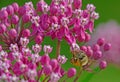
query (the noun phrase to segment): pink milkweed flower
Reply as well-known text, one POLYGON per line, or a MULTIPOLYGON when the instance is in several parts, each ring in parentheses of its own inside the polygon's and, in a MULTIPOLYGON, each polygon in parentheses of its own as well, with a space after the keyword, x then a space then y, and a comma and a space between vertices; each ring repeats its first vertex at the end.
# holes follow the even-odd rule
POLYGON ((66 63, 67 59, 65 56, 66 55, 61 56, 59 55, 57 60, 58 60, 59 63, 62 64, 66 63))
POLYGON ((38 54, 42 49, 42 46, 38 44, 36 44, 32 46, 32 51, 33 49, 34 53, 38 54))
POLYGON ((46 54, 47 54, 51 53, 52 49, 53 48, 49 46, 51 45, 44 45, 44 48, 43 49, 46 54))
MULTIPOLYGON (((93 34, 91 40, 87 43, 91 45, 96 43, 94 42, 97 41, 98 38, 103 37, 104 37, 106 42, 107 42, 111 43, 111 47, 112 46, 110 51, 104 52, 103 53, 104 57, 107 61, 117 65, 120 65, 120 58, 119 60, 120 56, 120 45, 119 47, 120 43, 120 39, 119 36, 118 36, 120 32, 120 28, 119 24, 118 24, 114 21, 109 21, 109 22, 101 24, 97 27, 95 32, 93 34)), ((109 46, 104 44, 106 43, 104 43, 104 39, 99 39, 99 41, 97 42, 100 46, 103 45, 106 45, 104 47, 106 48, 104 49, 108 49, 108 47, 106 46, 109 46)))
MULTIPOLYGON (((97 45, 93 46, 94 47, 82 45, 82 47, 77 44, 81 43, 85 43, 88 42, 91 38, 91 37, 88 31, 92 32, 94 28, 94 20, 99 18, 99 14, 95 12, 95 6, 91 4, 88 4, 86 8, 82 10, 82 0, 52 0, 51 4, 49 6, 44 0, 40 0, 37 4, 37 8, 35 9, 32 3, 33 2, 28 2, 23 5, 24 6, 20 6, 16 3, 13 3, 13 4, 1 9, 0 12, 0 41, 4 43, 5 44, 0 45, 0 80, 2 80, 6 82, 37 82, 40 80, 41 76, 45 76, 44 80, 41 81, 46 82, 57 82, 63 77, 67 75, 67 80, 68 78, 72 78, 76 74, 76 70, 75 68, 71 68, 67 71, 63 69, 62 64, 65 64, 67 60, 67 57, 60 55, 60 42, 63 40, 67 41, 70 47, 70 53, 71 51, 73 55, 71 62, 74 66, 78 61, 83 59, 81 54, 83 54, 83 58, 84 57, 88 56, 88 60, 91 59, 96 61, 102 58, 103 54, 100 48, 104 46, 103 51, 107 52, 111 49, 111 44, 109 43, 104 43, 107 42, 102 39, 97 40, 97 45), (58 45, 56 51, 57 58, 52 59, 49 55, 52 51, 53 49, 50 45, 46 45, 42 48, 41 44, 47 36, 53 39, 57 39, 58 41, 58 45), (43 49, 44 55, 40 53, 43 49), (32 42, 34 43, 29 46, 30 45, 28 44, 32 42)), ((99 67, 102 69, 106 68, 107 64, 106 63, 101 61, 103 63, 99 63, 99 67)), ((83 66, 83 69, 87 71, 87 67, 88 69, 91 65, 91 62, 88 62, 87 64, 83 66)), ((82 62, 81 65, 83 65, 82 62)))
POLYGON ((58 82, 58 81, 60 78, 60 76, 56 73, 53 72, 51 75, 50 80, 49 82, 58 82))

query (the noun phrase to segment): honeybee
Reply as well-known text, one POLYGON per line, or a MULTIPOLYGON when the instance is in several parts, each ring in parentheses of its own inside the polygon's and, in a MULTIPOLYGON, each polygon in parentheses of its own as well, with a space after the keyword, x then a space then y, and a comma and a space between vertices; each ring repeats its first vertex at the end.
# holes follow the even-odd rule
POLYGON ((87 65, 88 61, 88 58, 86 54, 82 51, 81 51, 78 53, 73 55, 73 57, 71 59, 71 63, 76 66, 83 66, 87 65))

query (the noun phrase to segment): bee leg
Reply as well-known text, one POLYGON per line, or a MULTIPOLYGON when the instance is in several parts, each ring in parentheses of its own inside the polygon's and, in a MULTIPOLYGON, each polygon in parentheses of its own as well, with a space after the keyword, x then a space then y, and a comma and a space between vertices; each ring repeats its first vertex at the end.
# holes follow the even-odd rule
POLYGON ((93 73, 93 70, 90 68, 86 68, 85 71, 87 71, 91 73, 93 73))

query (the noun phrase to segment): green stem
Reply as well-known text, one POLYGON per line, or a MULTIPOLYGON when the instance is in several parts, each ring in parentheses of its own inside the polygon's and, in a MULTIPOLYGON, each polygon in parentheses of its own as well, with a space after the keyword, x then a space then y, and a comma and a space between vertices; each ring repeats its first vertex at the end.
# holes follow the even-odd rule
POLYGON ((100 67, 96 67, 93 71, 93 73, 88 74, 85 79, 84 78, 82 82, 89 82, 93 77, 93 76, 101 71, 99 68, 100 67))
POLYGON ((47 82, 47 80, 49 77, 49 75, 47 75, 42 82, 47 82))
POLYGON ((60 54, 60 49, 61 45, 59 40, 58 39, 57 46, 56 52, 56 56, 57 58, 60 54))
POLYGON ((77 82, 77 81, 79 78, 83 70, 81 67, 80 70, 78 74, 75 78, 73 82, 77 82))

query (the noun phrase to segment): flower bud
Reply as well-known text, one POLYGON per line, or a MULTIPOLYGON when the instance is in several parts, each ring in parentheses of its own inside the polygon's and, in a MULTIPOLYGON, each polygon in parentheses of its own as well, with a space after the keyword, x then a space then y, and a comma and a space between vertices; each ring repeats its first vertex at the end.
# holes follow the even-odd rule
POLYGON ((15 38, 17 35, 17 31, 15 29, 11 29, 9 32, 9 36, 15 38))
POLYGON ((8 18, 8 12, 5 10, 1 10, 0 13, 0 19, 2 19, 3 20, 8 18))
POLYGON ((12 6, 14 10, 14 12, 18 12, 19 8, 19 6, 15 1, 12 5, 12 6))
POLYGON ((10 4, 6 9, 9 15, 13 15, 14 13, 14 9, 10 4))
POLYGON ((74 68, 70 68, 67 73, 67 77, 71 78, 72 77, 76 75, 76 69, 74 68))
POLYGON ((105 61, 101 61, 99 64, 100 69, 105 69, 107 66, 107 62, 105 61))
POLYGON ((52 59, 52 61, 51 59, 49 63, 52 67, 52 69, 55 69, 56 68, 58 63, 56 59, 52 59))
POLYGON ((61 76, 64 76, 66 73, 66 71, 62 68, 61 67, 60 72, 61 76))
POLYGON ((97 40, 97 44, 100 46, 102 46, 104 44, 105 40, 104 38, 100 38, 97 40))
POLYGON ((43 38, 39 35, 38 34, 35 38, 35 41, 37 44, 41 44, 43 38))
POLYGON ((102 52, 100 51, 96 51, 95 53, 94 51, 93 57, 96 61, 97 60, 101 58, 102 56, 102 52))
POLYGON ((25 14, 27 14, 25 13, 29 10, 29 6, 25 5, 21 7, 20 7, 18 11, 19 15, 23 16, 25 14))
POLYGON ((85 40, 85 36, 80 35, 78 36, 77 37, 78 41, 80 42, 84 42, 85 40))
POLYGON ((87 49, 86 55, 89 57, 91 57, 93 54, 93 50, 91 49, 87 49))
POLYGON ((28 29, 24 29, 22 33, 22 36, 25 37, 29 37, 30 35, 30 30, 28 29))
POLYGON ((26 23, 30 21, 30 17, 29 14, 24 14, 22 17, 23 24, 24 23, 26 23))
POLYGON ((44 55, 42 56, 40 61, 42 65, 49 64, 50 58, 48 55, 44 55))
POLYGON ((91 39, 91 35, 87 33, 85 33, 85 41, 87 42, 91 39))
POLYGON ((85 46, 81 46, 80 49, 85 52, 87 52, 87 47, 85 46))
POLYGON ((17 15, 13 15, 11 19, 11 23, 13 24, 17 24, 19 20, 19 17, 17 15))
POLYGON ((110 50, 111 46, 111 44, 110 43, 106 43, 104 46, 104 51, 106 51, 110 50))
POLYGON ((100 46, 98 44, 94 44, 92 49, 94 50, 92 51, 96 51, 100 50, 100 46))
POLYGON ((52 71, 52 69, 51 65, 45 65, 43 68, 43 72, 44 70, 45 75, 49 75, 52 71))
POLYGON ((73 2, 75 9, 80 9, 82 6, 82 0, 74 0, 73 2))
POLYGON ((0 34, 4 33, 6 30, 6 26, 4 24, 0 24, 0 34))
POLYGON ((40 0, 37 4, 37 10, 41 12, 45 11, 44 10, 44 7, 46 4, 47 3, 43 1, 45 0, 40 0))

